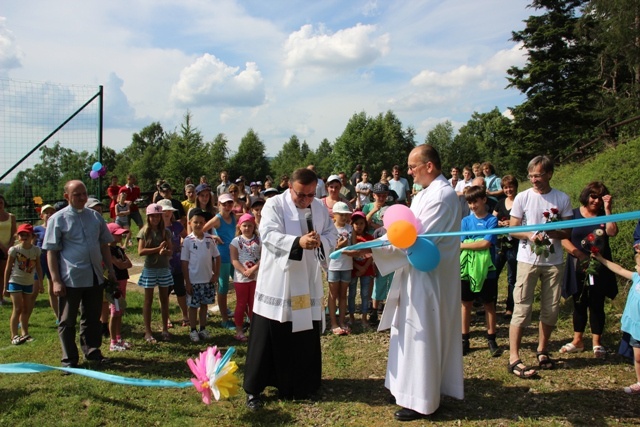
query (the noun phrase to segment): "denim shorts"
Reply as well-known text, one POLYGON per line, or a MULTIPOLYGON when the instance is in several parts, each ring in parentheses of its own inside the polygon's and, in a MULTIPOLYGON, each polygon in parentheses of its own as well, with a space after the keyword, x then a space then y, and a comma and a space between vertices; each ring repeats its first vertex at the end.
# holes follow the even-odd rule
POLYGON ((32 294, 33 292, 33 285, 22 285, 10 282, 7 285, 7 292, 12 293, 18 293, 20 292, 24 294, 32 294))
POLYGON ((634 337, 630 336, 629 343, 630 346, 634 348, 640 348, 640 341, 636 340, 634 337))
POLYGON ((350 270, 341 271, 329 270, 328 273, 328 282, 336 283, 337 282, 342 282, 349 283, 351 280, 352 272, 351 268, 350 270))

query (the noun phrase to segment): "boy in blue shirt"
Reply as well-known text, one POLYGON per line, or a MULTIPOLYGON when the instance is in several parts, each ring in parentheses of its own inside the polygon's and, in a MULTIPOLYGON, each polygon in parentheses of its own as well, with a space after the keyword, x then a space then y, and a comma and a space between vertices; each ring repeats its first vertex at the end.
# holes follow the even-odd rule
MULTIPOLYGON (((497 299, 497 278, 493 262, 497 235, 471 235, 469 236, 461 236, 461 253, 460 257, 461 271, 462 326, 463 354, 467 354, 470 349, 470 324, 473 302, 477 297, 484 305, 488 345, 491 356, 495 357, 499 356, 501 352, 496 342, 496 312, 495 303, 497 299)), ((479 186, 470 186, 464 194, 471 213, 462 219, 461 231, 489 230, 497 227, 498 221, 487 209, 487 197, 485 189, 479 186)))

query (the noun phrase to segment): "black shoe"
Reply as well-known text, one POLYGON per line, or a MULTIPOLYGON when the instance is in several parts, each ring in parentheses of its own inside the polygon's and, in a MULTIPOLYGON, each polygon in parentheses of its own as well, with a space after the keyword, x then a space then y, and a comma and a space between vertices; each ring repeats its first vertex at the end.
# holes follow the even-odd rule
MULTIPOLYGON (((65 368, 74 368, 76 369, 80 367, 76 364, 72 363, 73 364, 70 364, 62 367, 65 368)), ((72 372, 65 371, 61 371, 61 375, 63 376, 67 376, 72 374, 72 372)))
POLYGON ((470 341, 468 340, 463 340, 463 356, 468 354, 470 351, 470 341))
POLYGON ((260 395, 257 395, 247 394, 246 403, 246 405, 249 410, 254 412, 259 410, 263 405, 263 403, 260 397, 260 395))
POLYGON ((495 340, 488 340, 488 346, 491 357, 498 357, 502 354, 502 350, 500 348, 497 344, 495 340))
POLYGON ((411 409, 406 408, 402 408, 394 413, 394 418, 399 421, 411 421, 424 418, 427 416, 411 409))

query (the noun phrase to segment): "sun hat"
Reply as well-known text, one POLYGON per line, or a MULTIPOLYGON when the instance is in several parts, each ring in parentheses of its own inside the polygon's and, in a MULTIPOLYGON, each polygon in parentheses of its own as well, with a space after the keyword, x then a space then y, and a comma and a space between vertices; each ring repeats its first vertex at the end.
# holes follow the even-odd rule
POLYGON ((333 210, 332 208, 333 213, 344 214, 351 214, 351 211, 346 203, 342 202, 336 202, 333 206, 333 210))
POLYGON ((85 202, 85 207, 87 208, 91 208, 99 205, 103 207, 103 203, 99 200, 97 198, 91 197, 89 198, 88 198, 86 204, 85 202))
POLYGON ((167 199, 163 199, 159 201, 158 200, 157 205, 161 206, 163 211, 177 211, 177 209, 173 208, 171 201, 172 200, 167 199))
POLYGON ((130 231, 122 227, 114 222, 112 222, 107 224, 107 227, 110 233, 111 234, 116 235, 120 235, 125 234, 129 232, 130 231))
POLYGON ((223 193, 225 194, 220 195, 218 199, 219 204, 223 204, 227 202, 233 202, 233 197, 232 195, 228 193, 223 193))
POLYGON ((249 221, 255 224, 255 218, 252 214, 248 213, 244 213, 238 220, 238 226, 242 225, 245 222, 249 221))
POLYGON ((162 214, 163 210, 162 206, 158 205, 159 204, 152 203, 146 207, 146 215, 158 214, 162 214))
POLYGON ((17 234, 24 233, 34 234, 34 230, 32 225, 27 223, 22 223, 24 224, 19 225, 17 229, 17 234))
POLYGON ((48 209, 53 209, 55 213, 55 207, 49 204, 45 204, 47 205, 43 205, 40 209, 40 213, 42 213, 46 211, 48 209))

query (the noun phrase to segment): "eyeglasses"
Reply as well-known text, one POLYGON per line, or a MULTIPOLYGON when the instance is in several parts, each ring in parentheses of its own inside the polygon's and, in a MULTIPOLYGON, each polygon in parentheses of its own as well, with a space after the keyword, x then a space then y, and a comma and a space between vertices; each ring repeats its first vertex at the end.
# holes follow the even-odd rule
POLYGON ((527 177, 529 180, 534 179, 539 179, 546 175, 546 171, 545 173, 537 174, 531 174, 527 175, 527 177))
POLYGON ((292 189, 291 189, 296 195, 298 198, 302 199, 309 198, 313 198, 315 197, 315 193, 311 193, 307 194, 298 192, 292 189))
POLYGON ((424 162, 422 163, 421 163, 417 165, 408 165, 408 169, 412 171, 413 171, 420 166, 425 164, 429 162, 424 162))

